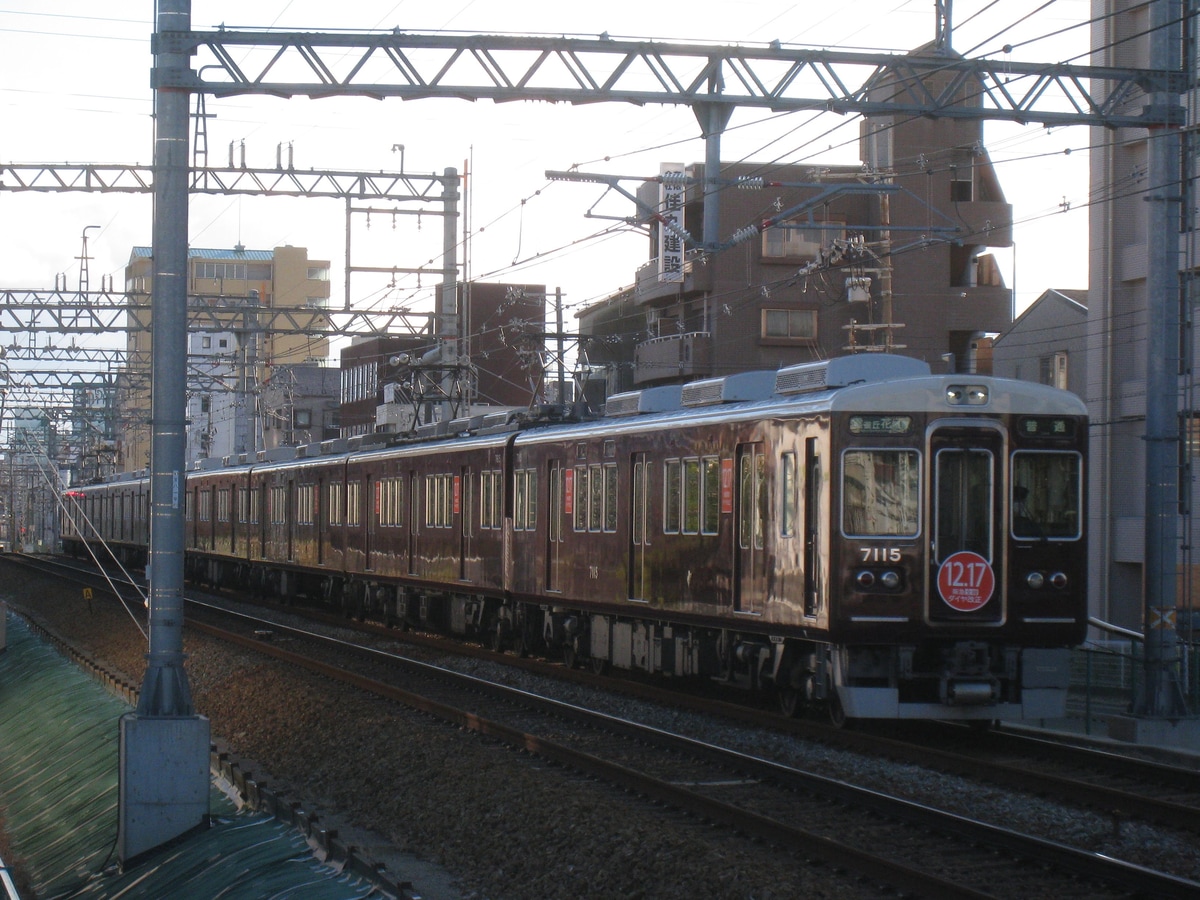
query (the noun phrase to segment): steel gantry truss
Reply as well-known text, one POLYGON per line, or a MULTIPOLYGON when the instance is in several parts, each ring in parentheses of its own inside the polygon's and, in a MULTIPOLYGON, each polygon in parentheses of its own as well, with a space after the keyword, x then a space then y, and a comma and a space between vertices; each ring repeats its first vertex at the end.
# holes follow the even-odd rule
MULTIPOLYGON (((96 334, 148 330, 153 317, 150 304, 136 302, 136 296, 109 291, 0 290, 0 331, 72 334, 96 334)), ((336 308, 257 307, 258 331, 277 334, 333 335, 374 337, 401 332, 414 334, 427 333, 433 313, 412 311, 406 307, 361 310, 336 308)), ((245 313, 245 307, 237 302, 239 298, 189 295, 187 314, 188 329, 200 331, 228 330, 230 321, 245 313)))
POLYGON ((158 32, 154 50, 196 58, 195 68, 155 69, 155 87, 226 96, 246 94, 317 98, 349 95, 401 99, 446 98, 590 103, 612 101, 639 104, 714 105, 771 110, 985 118, 1051 125, 1095 124, 1113 127, 1164 124, 1156 110, 1130 115, 1122 111, 1130 97, 1151 92, 1175 78, 1178 73, 956 57, 951 52, 926 56, 860 52, 767 44, 704 44, 542 36, 459 35, 395 30, 384 33, 337 33, 230 31, 158 32), (988 101, 984 110, 962 105, 963 91, 988 101))

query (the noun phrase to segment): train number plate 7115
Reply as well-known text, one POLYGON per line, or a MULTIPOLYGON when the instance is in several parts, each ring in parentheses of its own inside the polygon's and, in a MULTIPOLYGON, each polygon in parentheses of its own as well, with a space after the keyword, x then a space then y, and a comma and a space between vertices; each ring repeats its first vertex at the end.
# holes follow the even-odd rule
POLYGON ((886 563, 891 564, 900 562, 901 558, 901 550, 897 547, 861 547, 859 551, 861 555, 863 563, 886 563))

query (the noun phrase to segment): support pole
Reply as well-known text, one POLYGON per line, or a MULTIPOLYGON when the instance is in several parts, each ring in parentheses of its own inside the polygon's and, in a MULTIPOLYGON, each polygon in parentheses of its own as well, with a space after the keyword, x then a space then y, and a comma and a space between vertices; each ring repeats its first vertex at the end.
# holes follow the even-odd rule
POLYGON ((188 67, 187 54, 172 52, 162 43, 161 32, 190 31, 190 0, 158 0, 156 17, 155 120, 152 329, 152 421, 150 539, 149 654, 137 710, 120 721, 118 856, 123 865, 205 823, 208 810, 209 720, 195 715, 183 662, 183 604, 186 429, 188 154, 189 91, 159 87, 166 71, 188 67))
MULTIPOLYGON (((1180 673, 1180 649, 1174 625, 1178 547, 1177 523, 1179 488, 1180 301, 1179 252, 1181 199, 1180 170, 1182 110, 1179 87, 1180 79, 1169 89, 1150 94, 1150 109, 1168 114, 1169 125, 1150 129, 1147 249, 1146 493, 1145 498, 1144 604, 1145 626, 1144 677, 1133 702, 1134 716, 1175 719, 1188 715, 1180 673)), ((1155 0, 1151 7, 1150 66, 1179 74, 1181 66, 1181 0, 1155 0)))
POLYGON ((453 392, 459 361, 459 329, 457 265, 459 178, 457 169, 450 167, 444 169, 442 180, 443 216, 443 278, 440 285, 438 309, 438 339, 440 347, 442 402, 441 420, 448 421, 455 415, 453 392))

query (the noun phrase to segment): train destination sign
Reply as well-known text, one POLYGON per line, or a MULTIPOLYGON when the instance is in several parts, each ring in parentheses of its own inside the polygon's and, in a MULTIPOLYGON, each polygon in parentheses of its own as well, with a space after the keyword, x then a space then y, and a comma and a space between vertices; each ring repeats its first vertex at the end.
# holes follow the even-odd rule
POLYGON ((1075 421, 1066 417, 1044 416, 1027 416, 1018 419, 1017 432, 1026 437, 1065 438, 1075 437, 1075 421))
POLYGON ((879 414, 881 415, 852 415, 849 420, 849 429, 851 433, 869 435, 873 434, 886 435, 908 434, 911 430, 912 420, 911 416, 879 414))
POLYGON ((960 612, 974 612, 986 605, 994 592, 995 582, 994 572, 986 559, 972 551, 959 551, 948 557, 939 568, 937 580, 939 594, 947 605, 960 612))

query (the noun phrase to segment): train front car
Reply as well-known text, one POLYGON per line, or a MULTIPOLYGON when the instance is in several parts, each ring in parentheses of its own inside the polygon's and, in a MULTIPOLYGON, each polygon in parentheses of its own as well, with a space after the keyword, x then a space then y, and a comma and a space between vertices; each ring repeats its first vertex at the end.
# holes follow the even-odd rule
POLYGON ((836 717, 1001 720, 1056 717, 1065 714, 1070 648, 1082 641, 1086 627, 1086 546, 1083 508, 1087 430, 1085 405, 1073 394, 1036 384, 966 375, 907 378, 841 389, 831 406, 833 536, 830 545, 830 650, 823 682, 836 717))

